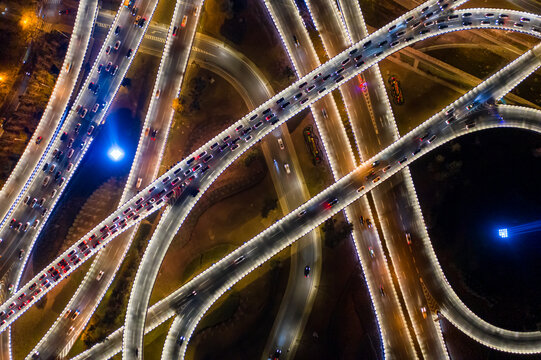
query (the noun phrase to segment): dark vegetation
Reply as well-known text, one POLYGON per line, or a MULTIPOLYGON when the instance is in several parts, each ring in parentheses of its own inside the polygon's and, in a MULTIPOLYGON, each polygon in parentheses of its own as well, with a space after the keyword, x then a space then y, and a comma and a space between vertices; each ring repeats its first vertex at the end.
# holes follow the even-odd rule
POLYGON ((24 68, 18 76, 22 78, 27 71, 31 74, 26 91, 15 100, 12 107, 8 108, 8 101, 5 102, 0 114, 3 120, 3 134, 0 138, 0 180, 4 181, 12 170, 39 122, 51 94, 68 45, 68 39, 58 32, 42 33, 33 43, 32 53, 24 68))
POLYGON ((497 229, 537 221, 541 212, 539 184, 541 159, 540 153, 541 143, 539 135, 517 130, 499 129, 477 133, 457 139, 420 159, 412 168, 413 177, 435 250, 444 272, 453 288, 468 307, 483 319, 497 326, 512 330, 525 331, 535 331, 541 321, 541 307, 538 300, 541 295, 539 257, 541 246, 538 232, 513 236, 505 240, 497 237, 497 229))
POLYGON ((95 344, 102 341, 111 333, 123 324, 125 312, 127 305, 131 288, 138 266, 143 254, 146 241, 153 225, 148 223, 143 223, 134 239, 133 244, 127 255, 125 260, 117 276, 115 284, 112 288, 106 295, 100 306, 105 306, 105 311, 102 316, 94 315, 82 335, 82 339, 86 346, 90 347, 95 344))
POLYGON ((333 217, 324 222, 322 229, 324 233, 324 237, 325 245, 331 248, 333 248, 337 245, 342 241, 350 238, 351 233, 353 229, 353 225, 343 220, 339 221, 333 217))

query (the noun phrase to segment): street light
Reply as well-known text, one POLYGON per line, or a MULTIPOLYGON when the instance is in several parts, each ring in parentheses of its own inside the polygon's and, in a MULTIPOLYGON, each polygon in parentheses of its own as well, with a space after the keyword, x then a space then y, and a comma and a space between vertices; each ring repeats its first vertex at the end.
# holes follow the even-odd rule
POLYGON ((109 157, 114 161, 118 161, 122 159, 124 156, 124 151, 120 148, 118 146, 114 146, 110 148, 108 152, 109 157))

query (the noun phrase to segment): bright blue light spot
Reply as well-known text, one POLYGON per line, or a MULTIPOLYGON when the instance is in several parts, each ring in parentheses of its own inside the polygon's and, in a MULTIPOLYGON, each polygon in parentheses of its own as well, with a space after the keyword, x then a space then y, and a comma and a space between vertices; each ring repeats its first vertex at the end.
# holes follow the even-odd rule
POLYGON ((498 230, 498 235, 502 238, 508 238, 508 230, 507 228, 503 228, 498 230))
POLYGON ((122 159, 124 156, 124 151, 118 147, 117 146, 113 146, 113 147, 109 149, 108 154, 110 158, 114 161, 118 161, 122 159))

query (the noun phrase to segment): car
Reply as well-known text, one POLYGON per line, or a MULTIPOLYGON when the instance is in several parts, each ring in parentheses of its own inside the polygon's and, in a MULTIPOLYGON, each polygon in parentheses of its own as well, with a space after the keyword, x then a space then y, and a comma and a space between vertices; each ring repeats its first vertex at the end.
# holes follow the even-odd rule
POLYGON ((406 239, 408 245, 411 245, 412 241, 411 239, 411 235, 408 231, 405 235, 406 239))
POLYGON ((82 123, 77 123, 74 129, 74 132, 77 134, 79 131, 81 124, 82 123))
POLYGON ((132 54, 132 49, 131 48, 129 49, 128 50, 126 54, 126 58, 129 58, 132 54))
POLYGON ((139 20, 137 24, 139 27, 143 27, 146 21, 146 18, 141 17, 143 18, 139 19, 139 20))
POLYGON ((136 185, 137 190, 140 186, 142 182, 142 178, 139 177, 136 184, 136 185))
POLYGON ((180 336, 177 340, 177 344, 178 346, 182 346, 183 342, 184 344, 185 338, 184 336, 180 336))
POLYGON ((87 132, 87 136, 88 135, 90 136, 92 133, 94 129, 94 125, 91 125, 88 130, 87 132))
POLYGON ((358 192, 360 193, 361 192, 365 189, 365 186, 362 186, 358 188, 357 191, 358 192))
POLYGON ((19 260, 22 260, 24 256, 25 253, 26 252, 22 249, 19 250, 19 254, 18 256, 19 260))
POLYGON ((154 129, 153 129, 151 133, 151 140, 154 141, 156 140, 156 135, 157 137, 158 130, 154 129))
POLYGON ((277 348, 273 354, 272 355, 272 359, 275 360, 279 360, 282 353, 281 349, 277 348))
POLYGON ((283 138, 278 138, 278 141, 277 139, 280 149, 283 150, 285 149, 282 139, 283 138))
POLYGON ((44 187, 48 185, 46 184, 48 184, 50 180, 50 176, 46 176, 48 177, 45 177, 42 183, 42 187, 43 185, 44 187))
POLYGON ((30 224, 31 223, 27 222, 23 225, 22 230, 24 232, 26 232, 28 229, 30 225, 30 224))
POLYGON ((70 335, 74 330, 74 326, 72 326, 68 329, 67 334, 68 335, 70 335))
POLYGON ((432 143, 436 138, 436 135, 432 135, 428 140, 428 143, 432 143))
POLYGON ((245 260, 245 257, 241 255, 241 256, 234 260, 234 264, 238 264, 245 260))
POLYGON ((426 307, 421 307, 421 310, 420 308, 423 318, 426 319, 427 317, 427 312, 426 307))
POLYGON ((87 108, 83 107, 80 112, 79 115, 81 118, 85 118, 86 114, 87 114, 88 110, 87 108))
POLYGON ((28 205, 28 204, 30 200, 30 196, 28 195, 27 195, 24 200, 24 204, 28 205))
POLYGON ((380 284, 379 288, 381 296, 385 296, 385 292, 382 284, 381 286, 380 284))
POLYGON ((44 217, 46 214, 48 210, 48 208, 43 208, 41 215, 41 217, 44 217))
POLYGON ((91 110, 94 114, 95 113, 97 112, 99 108, 99 104, 97 103, 96 103, 91 110))
POLYGON ((110 72, 111 76, 114 76, 115 75, 117 70, 118 70, 118 65, 116 65, 113 67, 112 68, 110 72))
POLYGON ((306 265, 304 269, 304 277, 307 278, 309 277, 310 270, 311 270, 310 266, 306 265))
POLYGON ((43 136, 38 136, 38 137, 35 142, 36 144, 40 144, 43 138, 41 137, 43 136))
POLYGON ((36 204, 38 200, 35 198, 33 198, 29 205, 29 206, 33 208, 36 204))
POLYGON ((11 294, 12 293, 14 288, 15 288, 15 285, 11 284, 9 284, 8 288, 8 292, 11 294))
POLYGON ((97 276, 96 279, 98 281, 100 281, 102 278, 104 274, 104 271, 100 271, 97 276))
POLYGON ((306 214, 306 210, 301 210, 297 215, 298 217, 302 217, 306 214))
POLYGON ((45 202, 45 198, 41 198, 38 203, 38 206, 41 206, 39 207, 43 206, 44 202, 45 202))
POLYGON ((119 24, 115 29, 114 34, 117 35, 120 33, 121 27, 119 24))
POLYGON ((110 54, 111 50, 111 46, 109 45, 108 47, 107 45, 106 52, 107 55, 110 54))
POLYGON ((380 181, 381 178, 379 176, 377 177, 373 180, 373 183, 378 183, 376 182, 380 181))
POLYGON ((69 9, 62 9, 64 10, 59 10, 58 13, 60 15, 65 15, 63 14, 68 15, 69 13, 69 9))
POLYGON ((373 258, 375 257, 375 254, 373 249, 371 246, 368 248, 370 256, 373 258))
POLYGON ((68 159, 72 157, 74 153, 74 149, 72 148, 71 147, 68 151, 67 156, 68 159))
POLYGON ((131 13, 132 16, 135 16, 137 14, 138 10, 138 9, 137 7, 133 7, 131 13))
POLYGON ((175 36, 176 36, 178 31, 178 27, 176 25, 173 29, 172 35, 175 36))
POLYGON ((389 169, 390 171, 391 165, 388 165, 384 167, 383 172, 387 172, 389 169))
POLYGON ((105 71, 108 72, 109 72, 112 66, 112 62, 108 62, 108 64, 106 66, 105 71))
POLYGON ((181 23, 180 26, 184 28, 186 26, 188 17, 187 15, 184 15, 181 23))
POLYGON ((160 94, 160 90, 159 88, 156 92, 156 93, 155 97, 158 98, 159 98, 160 94))
POLYGON ((337 198, 333 198, 335 199, 330 200, 325 203, 325 205, 327 208, 331 208, 338 203, 338 199, 337 198))
POLYGON ((289 174, 291 173, 290 167, 288 163, 285 163, 284 166, 286 173, 289 174))

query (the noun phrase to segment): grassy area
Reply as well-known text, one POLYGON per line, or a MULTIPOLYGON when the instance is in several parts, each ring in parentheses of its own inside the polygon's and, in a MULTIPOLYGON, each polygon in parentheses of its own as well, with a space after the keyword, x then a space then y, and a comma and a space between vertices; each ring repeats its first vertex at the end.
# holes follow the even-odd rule
POLYGON ((246 276, 212 306, 195 330, 194 335, 188 348, 186 359, 254 359, 260 357, 278 310, 286 286, 289 273, 289 247, 263 265, 246 276))
POLYGON ((156 9, 152 18, 152 22, 169 26, 171 22, 176 2, 173 0, 163 0, 159 1, 156 9))
MULTIPOLYGON (((391 102, 391 105, 396 118, 397 124, 400 134, 405 134, 437 112, 444 106, 455 100, 462 95, 448 88, 402 66, 389 60, 384 60, 379 63, 382 75, 386 85, 388 88, 387 78, 391 75, 395 75, 399 80, 403 91, 404 105, 397 105, 391 102)), ((390 90, 388 89, 389 98, 391 98, 390 90)))
POLYGON ((186 283, 192 278, 199 273, 208 268, 214 263, 218 261, 226 255, 235 249, 237 246, 230 244, 219 244, 202 253, 197 255, 186 265, 183 273, 181 279, 182 283, 186 283))
POLYGON ((161 355, 167 334, 170 328, 173 319, 170 319, 154 329, 144 337, 144 358, 148 360, 156 360, 161 359, 161 355))
POLYGON ((216 326, 221 323, 223 323, 232 318, 234 314, 239 307, 240 303, 240 294, 236 291, 232 291, 232 292, 221 298, 219 303, 216 304, 218 308, 215 308, 204 316, 204 317, 198 325, 198 330, 201 331, 216 326))
POLYGON ((263 2, 243 0, 236 1, 214 0, 206 0, 201 18, 200 31, 227 43, 241 52, 256 64, 270 82, 273 89, 280 90, 284 88, 295 78, 291 71, 292 66, 283 48, 277 31, 270 17, 267 12, 263 2))
MULTIPOLYGON (((214 203, 197 218, 192 230, 187 234, 181 230, 175 237, 161 267, 151 298, 151 304, 166 296, 179 287, 188 279, 199 273, 221 257, 260 232, 281 215, 277 210, 272 211, 268 218, 262 220, 260 213, 265 197, 276 196, 271 182, 270 175, 266 174, 265 180, 253 187, 219 202, 214 203)), ((185 226, 192 222, 191 213, 185 222, 185 226)), ((211 187, 209 194, 213 191, 211 187)))
POLYGON ((153 225, 144 221, 135 236, 131 247, 118 273, 85 329, 75 343, 70 352, 70 357, 87 349, 89 345, 101 340, 111 332, 115 330, 123 324, 132 281, 143 253, 143 249, 150 235, 153 225))
POLYGON ((465 48, 457 47, 459 48, 449 47, 450 48, 439 49, 427 51, 427 54, 478 78, 485 79, 509 63, 509 59, 500 56, 488 50, 479 47, 465 48))
POLYGON ((81 266, 78 270, 71 274, 69 280, 66 280, 52 290, 40 301, 39 305, 34 306, 25 312, 21 317, 12 327, 12 350, 14 359, 22 359, 28 354, 47 331, 61 313, 76 290, 90 266, 90 261, 81 266))
MULTIPOLYGON (((332 176, 329 169, 329 165, 325 156, 322 157, 322 162, 315 166, 312 161, 312 157, 305 142, 303 135, 303 129, 307 126, 312 126, 314 131, 317 133, 317 129, 314 124, 311 113, 307 112, 301 112, 301 113, 286 123, 290 132, 292 141, 295 147, 304 178, 310 195, 313 196, 319 193, 332 183, 332 176)), ((323 155, 323 145, 320 138, 319 143, 321 154, 323 155)))

